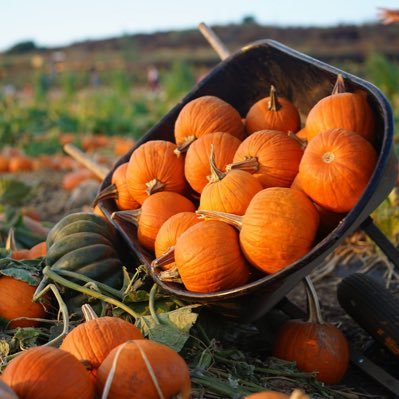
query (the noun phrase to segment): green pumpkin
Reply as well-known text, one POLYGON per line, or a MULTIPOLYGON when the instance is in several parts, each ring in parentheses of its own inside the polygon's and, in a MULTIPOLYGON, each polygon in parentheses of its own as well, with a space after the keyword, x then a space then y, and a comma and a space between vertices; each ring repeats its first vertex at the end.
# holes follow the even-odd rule
POLYGON ((47 237, 47 246, 46 265, 55 270, 62 269, 79 273, 115 288, 119 288, 122 280, 122 265, 117 253, 116 246, 116 231, 113 226, 109 224, 100 217, 94 214, 85 212, 79 212, 68 215, 59 221, 50 231, 47 237))

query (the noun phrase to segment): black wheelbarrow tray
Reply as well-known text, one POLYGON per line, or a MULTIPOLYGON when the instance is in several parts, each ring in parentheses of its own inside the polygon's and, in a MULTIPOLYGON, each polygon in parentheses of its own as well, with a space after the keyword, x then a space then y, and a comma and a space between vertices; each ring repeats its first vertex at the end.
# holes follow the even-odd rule
MULTIPOLYGON (((111 220, 111 213, 117 209, 113 200, 101 201, 100 206, 106 217, 115 225, 122 238, 122 246, 126 252, 133 256, 134 261, 145 265, 156 283, 170 293, 186 301, 208 305, 224 315, 238 318, 243 321, 253 321, 258 319, 269 311, 287 295, 293 288, 331 253, 342 241, 365 221, 371 213, 388 195, 395 185, 397 170, 397 164, 393 144, 393 118, 390 104, 380 90, 368 82, 287 47, 273 40, 260 40, 247 45, 221 62, 180 102, 137 142, 132 149, 117 161, 114 168, 128 161, 133 150, 148 140, 163 140, 174 141, 174 126, 176 118, 184 105, 195 98, 206 95, 218 96, 236 108, 243 117, 254 102, 268 95, 271 83, 277 87, 279 95, 290 99, 299 110, 303 122, 311 108, 318 100, 330 94, 339 73, 343 75, 345 84, 348 91, 360 90, 364 91, 375 115, 376 123, 376 139, 375 146, 378 152, 378 161, 372 176, 363 194, 355 206, 332 231, 314 246, 307 254, 279 272, 265 276, 243 286, 223 291, 211 293, 196 293, 185 290, 182 285, 162 282, 157 273, 151 270, 150 264, 154 256, 143 249, 137 239, 136 228, 127 222, 111 220)), ((100 190, 105 188, 111 184, 112 170, 103 181, 100 190)))

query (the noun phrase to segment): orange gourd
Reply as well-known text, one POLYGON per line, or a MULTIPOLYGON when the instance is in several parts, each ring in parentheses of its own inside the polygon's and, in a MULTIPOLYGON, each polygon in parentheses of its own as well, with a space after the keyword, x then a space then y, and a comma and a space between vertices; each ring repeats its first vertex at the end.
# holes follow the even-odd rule
POLYGON ((31 158, 28 157, 24 155, 17 155, 9 159, 9 171, 13 173, 21 172, 26 171, 30 171, 33 169, 32 162, 31 158))
MULTIPOLYGON (((250 275, 250 271, 240 250, 238 235, 234 228, 226 223, 218 221, 207 221, 204 223, 199 223, 191 227, 182 234, 176 242, 174 253, 174 258, 179 274, 184 285, 187 290, 195 292, 214 292, 229 289, 243 285, 248 282, 250 275)), ((152 266, 156 265, 156 259, 152 266)))
POLYGON ((134 151, 129 160, 126 172, 126 180, 130 194, 135 200, 141 204, 151 195, 157 192, 164 191, 183 193, 186 188, 186 181, 184 175, 184 159, 177 156, 174 152, 176 145, 170 142, 161 140, 153 140, 143 144, 134 151))
MULTIPOLYGON (((177 240, 187 229, 201 221, 194 212, 181 212, 172 216, 163 223, 157 234, 154 246, 155 246, 155 254, 157 258, 166 253, 173 247, 175 246, 177 240)), ((163 266, 164 269, 170 269, 173 265, 172 263, 163 266)))
POLYGON ((306 254, 311 248, 316 235, 319 222, 319 216, 310 199, 303 193, 295 189, 275 187, 262 190, 254 196, 243 216, 239 216, 225 213, 201 210, 196 212, 203 218, 221 220, 236 226, 240 231, 240 245, 245 256, 250 263, 259 269, 267 273, 274 273, 288 266, 306 254))
POLYGON ((10 160, 9 158, 5 156, 0 154, 0 173, 7 172, 9 171, 9 166, 10 160))
POLYGON ((94 399, 94 385, 84 367, 74 356, 67 352, 53 347, 45 346, 39 346, 27 350, 12 360, 5 369, 2 375, 2 380, 6 383, 13 389, 20 399, 33 399, 37 398, 44 399, 69 399, 73 398, 86 399, 94 399))
POLYGON ((264 130, 252 134, 241 143, 234 157, 233 164, 227 166, 226 170, 239 169, 247 171, 253 174, 260 182, 264 188, 273 187, 289 187, 298 172, 299 164, 303 154, 303 149, 300 143, 291 135, 280 131, 264 130))
POLYGON ((98 397, 105 397, 109 399, 143 399, 174 398, 189 399, 191 391, 191 386, 189 370, 184 360, 178 353, 166 346, 156 342, 142 339, 126 342, 113 349, 102 363, 98 370, 96 386, 98 397))
POLYGON ((29 251, 29 258, 26 259, 35 259, 39 257, 43 257, 46 256, 47 252, 47 248, 46 243, 44 240, 43 242, 41 242, 32 247, 29 251))
POLYGON ((139 329, 132 324, 120 318, 107 316, 99 318, 88 304, 82 306, 85 322, 81 323, 68 333, 61 344, 60 348, 74 355, 90 372, 95 377, 98 368, 112 349, 121 344, 129 340, 142 339, 143 337, 139 329))
POLYGON ((215 152, 214 154, 216 167, 224 172, 227 164, 233 162, 234 155, 242 141, 228 133, 216 132, 215 133, 205 135, 194 141, 190 146, 186 154, 185 161, 185 176, 189 184, 196 192, 201 193, 203 189, 209 181, 208 178, 211 174, 209 159, 211 145, 214 145, 215 152))
POLYGON ((377 160, 377 154, 371 144, 360 135, 343 129, 332 129, 321 133, 309 142, 300 164, 298 177, 305 193, 315 202, 327 210, 339 213, 350 211, 357 202, 366 187, 375 167, 377 160))
POLYGON ((295 362, 298 369, 307 372, 316 372, 316 378, 321 381, 328 384, 335 384, 339 383, 345 374, 349 364, 349 349, 347 340, 341 331, 332 324, 326 323, 322 319, 316 292, 309 278, 306 278, 309 317, 307 321, 297 320, 290 320, 284 323, 277 333, 273 350, 273 355, 282 359, 295 362))
POLYGON ((216 166, 214 160, 214 147, 212 146, 210 157, 210 163, 211 175, 208 183, 204 188, 201 193, 199 209, 217 211, 230 213, 238 215, 243 215, 254 195, 258 192, 262 190, 262 185, 254 176, 247 172, 240 170, 232 170, 227 173, 221 172, 216 166))
POLYGON ((65 190, 71 191, 81 184, 82 182, 87 180, 90 179, 95 179, 96 177, 90 170, 83 168, 75 171, 69 172, 65 174, 62 181, 62 185, 65 190))
POLYGON ((126 179, 126 173, 128 166, 127 162, 118 166, 114 171, 112 175, 111 185, 110 185, 99 193, 95 199, 93 203, 94 208, 100 201, 103 201, 109 199, 114 199, 117 206, 119 210, 131 210, 139 208, 140 204, 132 197, 129 191, 128 186, 126 179))
POLYGON ((246 116, 245 123, 246 130, 249 135, 260 130, 274 130, 286 132, 297 132, 300 128, 300 116, 296 107, 288 100, 282 97, 277 97, 276 88, 272 85, 271 85, 269 97, 266 97, 261 99, 251 106, 246 116))
POLYGON ((245 130, 240 115, 235 108, 220 98, 213 96, 202 96, 187 103, 182 109, 176 119, 174 133, 177 146, 177 153, 186 152, 193 141, 206 134, 217 132, 226 132, 240 139, 244 138, 245 130))
POLYGON ((305 125, 307 136, 307 140, 310 141, 320 133, 333 128, 341 128, 358 133, 367 140, 372 142, 374 138, 375 121, 373 112, 364 93, 351 93, 346 91, 342 75, 338 75, 336 84, 331 95, 323 98, 311 109, 307 117, 305 125))
POLYGON ((114 139, 114 143, 113 150, 115 155, 120 156, 121 156, 127 153, 133 146, 135 142, 133 138, 126 138, 118 137, 114 139))
POLYGON ((298 389, 295 389, 291 394, 290 396, 286 394, 274 391, 264 391, 252 394, 244 397, 243 399, 309 399, 311 398, 302 391, 298 389))
POLYGON ((137 236, 139 241, 144 248, 153 251, 156 237, 163 223, 172 216, 181 212, 195 212, 195 207, 192 202, 180 194, 168 191, 162 191, 154 194, 148 197, 143 203, 141 209, 133 210, 120 211, 112 213, 112 218, 120 218, 137 226, 137 236))

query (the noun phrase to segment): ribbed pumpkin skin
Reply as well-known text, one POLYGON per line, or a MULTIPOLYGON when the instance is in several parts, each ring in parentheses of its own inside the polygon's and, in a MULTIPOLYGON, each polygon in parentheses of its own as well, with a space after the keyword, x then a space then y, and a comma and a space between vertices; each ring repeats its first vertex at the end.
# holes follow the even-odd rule
POLYGON ((98 369, 96 389, 100 398, 115 358, 118 357, 115 363, 115 373, 107 399, 157 399, 160 397, 156 389, 143 357, 142 351, 149 362, 158 382, 164 398, 169 398, 178 397, 182 399, 189 399, 191 391, 191 385, 188 367, 183 359, 179 354, 168 347, 153 341, 141 340, 130 341, 113 349, 98 369), (116 354, 120 348, 119 356, 116 354))
MULTIPOLYGON (((181 212, 172 216, 167 220, 162 225, 156 237, 155 244, 155 253, 156 257, 158 257, 165 253, 170 247, 175 246, 177 240, 187 229, 201 221, 194 212, 181 212)), ((168 269, 171 265, 170 263, 169 267, 163 267, 168 269)))
POLYGON ((243 161, 247 158, 254 157, 258 159, 260 169, 252 174, 261 182, 263 188, 274 187, 289 187, 298 172, 299 164, 303 155, 303 151, 298 142, 291 138, 284 132, 268 130, 264 130, 252 134, 241 143, 234 157, 234 163, 243 161))
POLYGON ((253 394, 250 395, 243 398, 244 399, 289 399, 289 396, 283 393, 276 392, 272 391, 264 391, 266 392, 261 392, 253 394))
POLYGON ((170 142, 161 140, 153 140, 143 144, 134 151, 129 160, 126 172, 126 179, 129 191, 132 197, 141 204, 149 197, 146 191, 148 187, 147 184, 156 179, 164 185, 162 191, 171 191, 181 193, 185 192, 186 182, 184 175, 184 158, 177 156, 174 152, 176 145, 170 142))
POLYGON ((319 225, 319 214, 308 197, 298 190, 287 188, 269 188, 263 190, 254 196, 242 220, 242 228, 240 234, 240 243, 245 256, 251 264, 267 273, 274 273, 286 267, 304 255, 311 249, 319 225))
POLYGON ((241 253, 239 244, 238 233, 233 227, 223 222, 217 221, 206 221, 193 226, 180 236, 176 243, 175 250, 175 262, 184 285, 187 290, 195 292, 215 292, 240 286, 246 283, 250 277, 250 272, 241 253))
POLYGON ((128 167, 128 163, 123 163, 114 170, 111 183, 115 185, 117 190, 117 198, 114 200, 119 210, 126 210, 135 209, 139 208, 140 204, 132 197, 128 189, 128 185, 126 179, 126 172, 128 167))
POLYGON ((60 348, 72 354, 80 361, 90 365, 91 371, 94 375, 100 365, 112 349, 121 344, 129 340, 142 339, 143 337, 139 329, 132 324, 124 320, 117 317, 102 317, 90 320, 76 326, 64 339, 60 348))
POLYGON ((183 196, 177 193, 164 191, 152 195, 143 203, 139 220, 138 229, 137 233, 139 242, 147 249, 153 251, 154 249, 155 241, 160 228, 171 216, 181 212, 195 212, 195 205, 189 200, 183 196))
MULTIPOLYGON (((42 304, 38 302, 32 302, 33 295, 37 287, 30 285, 26 282, 7 276, 0 276, 0 317, 9 320, 20 317, 39 318, 45 318, 46 312, 42 304)), ((20 320, 11 322, 8 326, 9 329, 20 327, 31 327, 36 326, 40 322, 32 320, 20 320)))
POLYGON ((211 145, 215 146, 214 147, 215 164, 220 171, 225 171, 226 165, 232 162, 235 154, 241 142, 239 139, 228 133, 215 132, 215 133, 205 135, 193 142, 186 153, 185 162, 185 175, 187 180, 192 188, 199 193, 201 193, 203 189, 208 183, 207 177, 211 174, 209 161, 211 145))
POLYGON ((187 137, 193 136, 197 138, 209 133, 220 132, 226 132, 240 139, 244 138, 245 130, 240 115, 231 105, 219 98, 214 96, 202 96, 186 104, 181 110, 175 123, 175 128, 174 132, 176 144, 180 145, 184 143, 187 137))
POLYGON ((324 208, 336 213, 347 212, 356 204, 367 185, 376 165, 377 159, 376 152, 370 143, 358 134, 341 129, 331 129, 318 135, 308 144, 300 165, 298 178, 303 189, 312 200, 324 208))
POLYGON ((349 93, 345 92, 331 95, 320 100, 310 111, 305 124, 308 142, 320 133, 333 128, 341 128, 358 133, 368 141, 373 141, 375 124, 373 112, 364 95, 356 93, 349 93))
POLYGON ((20 399, 69 399, 73 398, 86 399, 94 399, 94 385, 84 367, 76 358, 69 353, 57 348, 50 347, 38 346, 27 350, 11 361, 2 374, 2 380, 6 383, 13 389, 20 399))
POLYGON ((266 97, 258 101, 252 105, 246 116, 245 123, 246 130, 249 135, 255 132, 263 130, 274 130, 286 132, 297 132, 300 128, 300 116, 298 110, 291 102, 284 98, 280 97, 277 100, 281 107, 279 110, 269 110, 270 97, 266 97))
POLYGON ((2 381, 0 379, 0 398, 3 399, 19 399, 9 386, 2 381))
POLYGON ((338 384, 346 372, 349 361, 349 350, 347 342, 341 331, 333 325, 328 323, 322 324, 305 322, 301 320, 290 320, 283 325, 277 334, 274 346, 273 355, 281 359, 291 361, 295 361, 299 370, 309 372, 318 371, 316 378, 328 384, 338 384))
POLYGON ((254 176, 247 172, 240 170, 230 170, 222 180, 208 183, 204 188, 201 194, 200 201, 199 210, 209 210, 230 213, 238 215, 243 215, 254 195, 262 190, 262 185, 254 176))

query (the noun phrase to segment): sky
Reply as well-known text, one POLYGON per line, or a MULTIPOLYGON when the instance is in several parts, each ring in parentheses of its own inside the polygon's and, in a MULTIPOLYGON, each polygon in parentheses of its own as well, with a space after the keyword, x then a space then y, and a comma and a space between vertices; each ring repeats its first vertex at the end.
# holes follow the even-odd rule
POLYGON ((246 16, 252 16, 261 24, 283 26, 332 26, 338 24, 360 24, 370 22, 377 22, 377 11, 379 7, 399 8, 399 0, 337 0, 333 1, 311 0, 141 0, 0 0, 0 52, 21 41, 32 40, 39 46, 55 47, 62 46, 78 41, 99 39, 137 33, 148 33, 156 31, 177 30, 196 27, 202 21, 211 26, 217 24, 238 23, 246 16))

